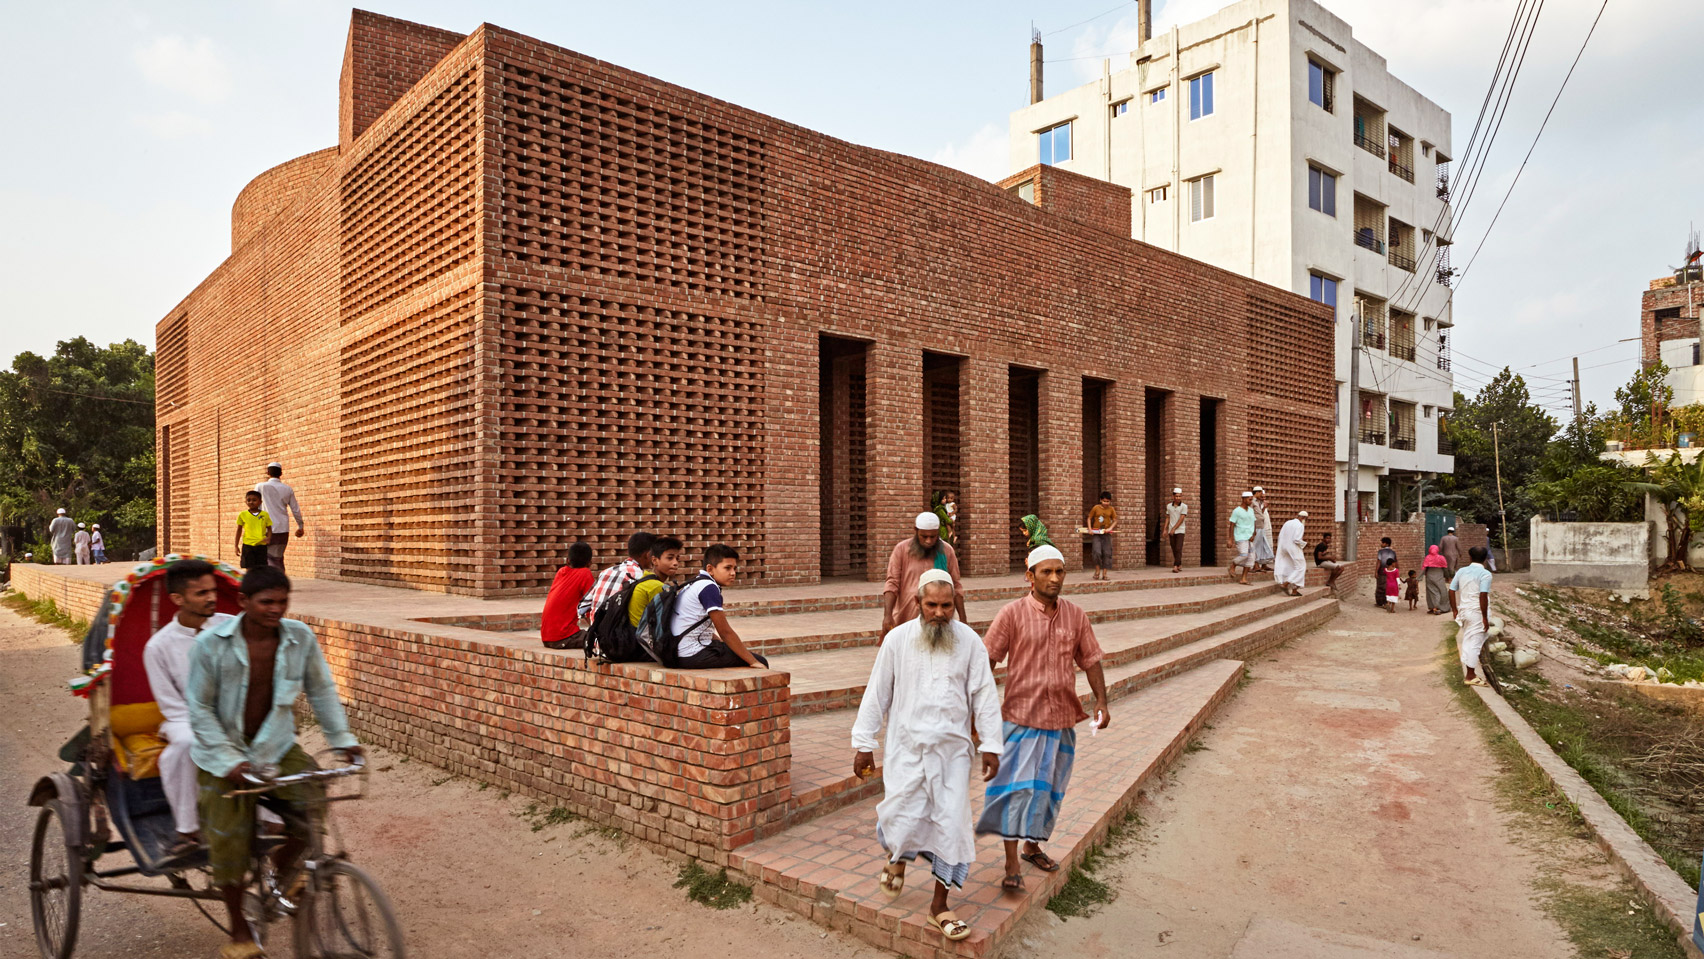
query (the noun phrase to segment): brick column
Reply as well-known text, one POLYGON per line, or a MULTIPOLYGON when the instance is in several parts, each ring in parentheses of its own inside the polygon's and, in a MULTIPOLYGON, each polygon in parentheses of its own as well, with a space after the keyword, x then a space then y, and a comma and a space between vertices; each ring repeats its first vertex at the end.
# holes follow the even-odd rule
POLYGON ((921 350, 878 341, 868 350, 866 376, 866 438, 869 517, 866 574, 871 581, 885 577, 887 560, 895 543, 912 533, 914 517, 928 506, 927 498, 919 496, 923 485, 923 406, 921 350))
POLYGON ((1082 374, 1072 370, 1055 370, 1043 374, 1039 387, 1040 518, 1048 526, 1051 537, 1064 555, 1067 570, 1082 569, 1082 537, 1074 532, 1082 521, 1086 507, 1082 503, 1082 374))
POLYGON ((1144 503, 1145 450, 1144 435, 1144 395, 1142 385, 1132 381, 1118 381, 1111 388, 1105 417, 1106 435, 1103 450, 1108 477, 1108 490, 1113 493, 1120 520, 1118 533, 1114 536, 1115 568, 1139 568, 1145 565, 1146 531, 1150 522, 1144 503))
POLYGON ((1007 423, 1008 419, 1008 368, 1006 362, 972 357, 961 368, 960 402, 962 485, 960 492, 961 539, 960 562, 962 574, 969 576, 999 575, 1008 572, 1007 530, 1010 523, 1007 423))

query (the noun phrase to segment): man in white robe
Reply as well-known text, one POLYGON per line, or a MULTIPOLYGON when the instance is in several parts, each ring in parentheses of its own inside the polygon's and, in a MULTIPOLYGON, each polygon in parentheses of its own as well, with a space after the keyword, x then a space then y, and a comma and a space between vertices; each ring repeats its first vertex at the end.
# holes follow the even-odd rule
POLYGON ((1284 524, 1279 534, 1275 552, 1274 577, 1288 595, 1299 595, 1305 583, 1307 569, 1304 548, 1304 521, 1309 515, 1304 509, 1284 524))
POLYGON ((1487 686, 1487 682, 1477 674, 1476 669, 1490 629, 1489 615, 1492 574, 1484 565, 1489 552, 1483 547, 1474 546, 1468 552, 1471 563, 1458 569, 1449 587, 1450 608, 1458 624, 1458 650, 1461 663, 1465 671, 1465 682, 1469 685, 1487 686))
POLYGON ((955 619, 955 590, 950 573, 932 568, 919 579, 920 616, 893 628, 881 645, 853 727, 854 773, 862 778, 872 773, 878 734, 887 720, 883 774, 884 798, 877 808, 877 837, 890 859, 877 882, 891 899, 903 889, 906 863, 920 855, 930 860, 935 883, 929 921, 951 942, 969 936, 970 926, 948 908, 948 887, 961 887, 976 856, 969 797, 972 756, 977 751, 970 734, 973 723, 980 742, 982 777, 987 782, 998 773, 1003 742, 1000 700, 986 648, 974 630, 955 619))

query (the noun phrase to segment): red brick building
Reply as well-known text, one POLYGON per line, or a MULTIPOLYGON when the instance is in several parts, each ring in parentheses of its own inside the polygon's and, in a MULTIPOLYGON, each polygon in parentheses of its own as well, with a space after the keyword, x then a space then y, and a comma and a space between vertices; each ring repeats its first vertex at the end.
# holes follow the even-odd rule
MULTIPOLYGON (((1662 342, 1674 340, 1696 340, 1700 337, 1699 311, 1704 308, 1704 267, 1693 266, 1651 281, 1642 295, 1641 310, 1641 361, 1648 366, 1661 358, 1662 342)), ((1698 364, 1694 353, 1693 366, 1698 364)))
POLYGON ((1129 191, 1050 168, 1025 172, 999 187, 938 165, 851 144, 490 25, 462 35, 356 11, 342 68, 338 144, 262 173, 233 205, 233 254, 158 324, 160 537, 166 549, 228 550, 230 518, 267 461, 281 459, 308 513, 309 536, 290 551, 293 573, 488 596, 544 590, 572 539, 584 537, 607 563, 632 527, 679 533, 693 552, 714 539, 737 544, 754 579, 769 584, 880 574, 888 551, 937 487, 960 490, 966 573, 1006 572, 1019 557, 1015 518, 1036 511, 1065 544, 1097 491, 1110 488, 1124 513, 1119 565, 1144 563, 1158 505, 1176 484, 1194 505, 1192 559, 1223 556, 1225 515, 1237 490, 1259 481, 1274 493, 1281 519, 1297 508, 1332 516, 1332 313, 1301 297, 1129 240, 1129 191))

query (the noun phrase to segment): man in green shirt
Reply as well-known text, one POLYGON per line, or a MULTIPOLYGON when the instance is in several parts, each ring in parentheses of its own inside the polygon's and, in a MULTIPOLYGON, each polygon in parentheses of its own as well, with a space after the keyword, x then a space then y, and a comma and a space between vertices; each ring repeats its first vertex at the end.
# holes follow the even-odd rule
POLYGON ((1228 575, 1234 579, 1238 578, 1240 570, 1240 583, 1248 586, 1247 573, 1255 564, 1252 545, 1256 527, 1256 514, 1252 508, 1253 496, 1252 492, 1243 492, 1241 496, 1241 505, 1230 512, 1229 521, 1237 552, 1228 569, 1228 575))

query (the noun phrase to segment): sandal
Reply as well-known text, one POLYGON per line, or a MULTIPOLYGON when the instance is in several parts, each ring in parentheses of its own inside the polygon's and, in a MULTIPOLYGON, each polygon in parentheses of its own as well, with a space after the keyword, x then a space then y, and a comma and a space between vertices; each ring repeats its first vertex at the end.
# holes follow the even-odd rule
POLYGON ((1004 877, 1001 883, 1002 890, 1010 892, 1022 892, 1025 888, 1024 880, 1022 874, 1012 874, 1004 877))
POLYGON ((218 954, 218 959, 266 959, 267 954, 262 946, 254 942, 227 942, 221 948, 218 954))
POLYGON ((928 919, 929 923, 943 934, 947 940, 956 942, 964 940, 970 935, 971 929, 968 923, 954 915, 950 909, 937 915, 931 915, 928 919))
POLYGON ((1464 684, 1471 686, 1489 687, 1489 683, 1477 676, 1464 680, 1464 684))
POLYGON ((885 895, 890 899, 897 898, 902 892, 904 885, 904 874, 895 873, 884 867, 878 878, 878 884, 885 895))
POLYGON ((1037 868, 1045 872, 1051 873, 1059 870, 1059 864, 1038 848, 1035 852, 1025 853, 1020 857, 1023 861, 1028 862, 1037 868))

